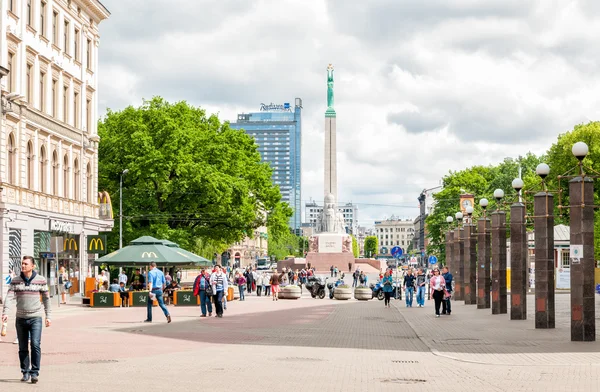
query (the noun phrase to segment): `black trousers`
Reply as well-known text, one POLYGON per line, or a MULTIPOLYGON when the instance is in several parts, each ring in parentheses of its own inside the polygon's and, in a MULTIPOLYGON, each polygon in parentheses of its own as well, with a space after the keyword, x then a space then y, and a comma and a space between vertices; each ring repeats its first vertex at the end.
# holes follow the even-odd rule
POLYGON ((393 293, 389 292, 384 292, 384 305, 387 306, 390 302, 391 294, 393 293))
POLYGON ((444 291, 434 290, 433 293, 433 297, 435 305, 435 314, 438 315, 440 314, 440 307, 442 303, 444 295, 444 291))
POLYGON ((262 285, 257 285, 257 296, 261 296, 262 290, 262 285))
POLYGON ((271 289, 270 291, 271 286, 270 285, 266 285, 268 286, 265 286, 265 296, 269 296, 270 294, 271 289))
POLYGON ((222 291, 217 291, 215 295, 213 295, 213 301, 214 303, 217 316, 222 316, 223 314, 223 296, 224 292, 222 291))

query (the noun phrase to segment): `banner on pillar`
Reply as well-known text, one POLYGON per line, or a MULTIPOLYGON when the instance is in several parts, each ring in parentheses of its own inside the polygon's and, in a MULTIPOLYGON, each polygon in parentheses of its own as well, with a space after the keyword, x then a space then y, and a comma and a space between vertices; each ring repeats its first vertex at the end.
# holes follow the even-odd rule
POLYGON ((557 268, 556 279, 556 288, 559 289, 570 289, 570 269, 566 268, 559 268, 558 270, 557 268))

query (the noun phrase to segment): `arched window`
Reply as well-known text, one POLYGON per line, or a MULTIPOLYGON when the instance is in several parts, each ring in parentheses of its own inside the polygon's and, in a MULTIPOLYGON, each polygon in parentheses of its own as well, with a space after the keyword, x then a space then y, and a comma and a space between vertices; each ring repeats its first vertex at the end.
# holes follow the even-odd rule
POLYGON ((80 200, 80 174, 78 160, 79 159, 75 159, 73 165, 73 188, 74 190, 73 194, 73 198, 76 200, 80 200))
POLYGON ((64 198, 68 198, 70 197, 69 192, 69 164, 68 155, 66 154, 64 155, 63 164, 63 196, 64 198))
POLYGON ((29 189, 33 189, 34 185, 33 173, 34 173, 35 158, 33 150, 33 145, 30 140, 27 145, 27 154, 26 177, 26 187, 29 189))
POLYGON ((39 188, 40 192, 45 193, 47 192, 47 183, 46 160, 46 151, 44 146, 42 146, 40 150, 39 163, 39 176, 40 184, 39 188))
POLYGON ((92 175, 91 165, 92 164, 88 163, 86 169, 86 186, 87 198, 87 202, 91 204, 93 203, 93 197, 92 180, 93 176, 92 175))
POLYGON ((58 171, 59 169, 58 156, 56 151, 53 152, 52 161, 52 194, 56 196, 58 196, 58 175, 59 175, 58 171))
POLYGON ((7 180, 9 184, 16 184, 16 145, 13 132, 8 136, 8 150, 7 173, 7 180))

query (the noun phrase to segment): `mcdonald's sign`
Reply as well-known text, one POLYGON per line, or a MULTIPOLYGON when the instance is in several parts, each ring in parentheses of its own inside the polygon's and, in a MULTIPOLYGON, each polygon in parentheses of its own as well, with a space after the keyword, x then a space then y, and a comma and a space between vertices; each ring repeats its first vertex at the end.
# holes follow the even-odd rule
POLYGON ((150 258, 157 259, 157 256, 155 252, 143 252, 141 256, 143 258, 150 258))
POLYGON ((107 254, 107 239, 106 235, 87 235, 87 254, 107 254))
POLYGON ((63 252, 70 253, 74 253, 78 252, 79 245, 79 241, 78 238, 73 237, 71 238, 64 238, 63 241, 63 252))
POLYGON ((99 215, 100 219, 113 219, 112 202, 109 193, 105 191, 101 192, 98 192, 98 200, 100 208, 99 215))

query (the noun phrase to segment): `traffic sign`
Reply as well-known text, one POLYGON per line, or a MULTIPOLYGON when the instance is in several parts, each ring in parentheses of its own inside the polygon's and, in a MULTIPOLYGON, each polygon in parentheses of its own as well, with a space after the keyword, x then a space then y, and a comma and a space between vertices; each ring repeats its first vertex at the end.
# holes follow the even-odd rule
POLYGON ((430 256, 429 257, 429 262, 430 264, 434 264, 437 263, 438 260, 436 256, 432 255, 430 256))
POLYGON ((391 253, 394 258, 399 258, 402 256, 403 252, 402 248, 396 246, 391 249, 391 253))

